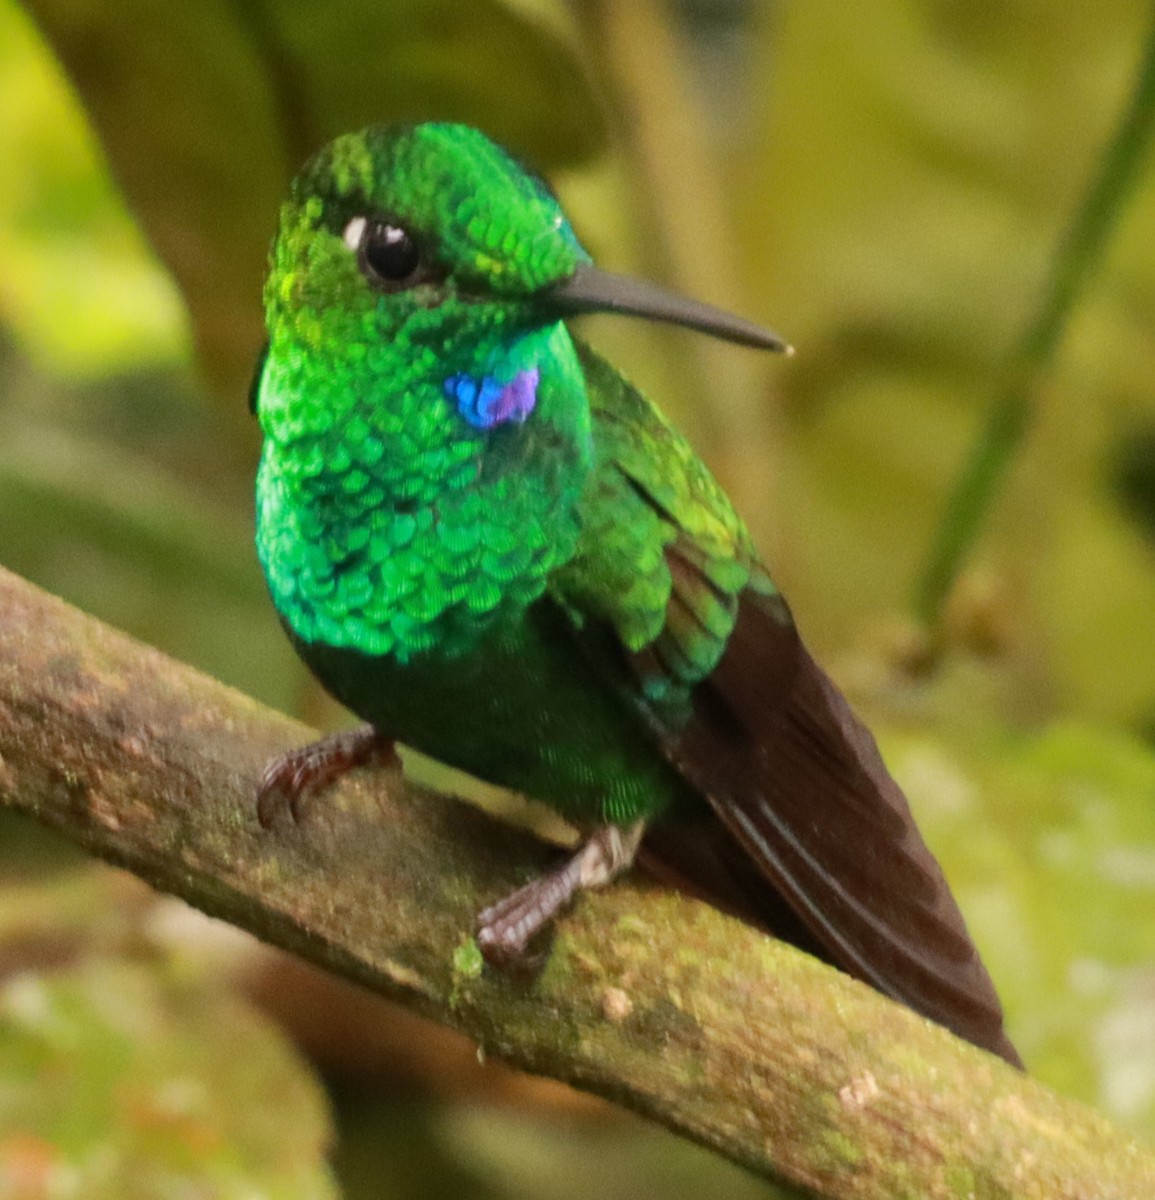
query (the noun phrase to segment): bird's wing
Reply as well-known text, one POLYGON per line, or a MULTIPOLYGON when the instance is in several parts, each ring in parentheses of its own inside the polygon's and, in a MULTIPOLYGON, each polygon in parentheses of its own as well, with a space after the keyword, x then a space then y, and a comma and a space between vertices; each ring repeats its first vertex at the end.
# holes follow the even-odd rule
MULTIPOLYGON (((612 628, 620 661, 605 664, 679 772, 704 798, 773 891, 762 904, 729 886, 733 907, 780 929, 781 899, 828 960, 967 1038, 1017 1063, 1018 1058, 1003 1031, 1001 1007, 943 875, 916 828, 905 797, 886 770, 873 737, 804 647, 785 603, 758 563, 748 536, 724 494, 676 431, 605 361, 580 345, 594 413, 598 466, 583 508, 583 536, 578 556, 557 582, 556 595, 578 624, 612 628)), ((727 860, 728 839, 702 839, 700 814, 696 821, 659 823, 648 837, 649 850, 679 873, 694 875, 707 857, 714 877, 727 860), (690 833, 679 845, 679 825, 690 833)), ((705 891, 728 890, 698 878, 705 891)))

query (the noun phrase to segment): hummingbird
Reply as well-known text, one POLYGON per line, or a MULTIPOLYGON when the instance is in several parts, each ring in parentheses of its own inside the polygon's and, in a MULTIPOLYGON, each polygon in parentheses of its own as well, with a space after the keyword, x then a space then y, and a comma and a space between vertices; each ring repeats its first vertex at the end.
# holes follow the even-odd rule
POLYGON ((488 962, 514 962, 580 890, 606 885, 634 863, 817 956, 1019 1067, 996 993, 943 875, 867 729, 809 651, 726 493, 660 410, 566 324, 581 313, 608 312, 672 323, 761 350, 788 351, 780 337, 739 317, 594 266, 548 183, 475 128, 455 123, 376 127, 336 138, 304 165, 281 208, 264 294, 268 338, 249 398, 264 435, 256 482, 256 544, 274 606, 296 652, 329 693, 366 723, 277 757, 266 770, 256 802, 261 825, 300 816, 302 801, 358 765, 398 765, 396 742, 551 806, 578 832, 581 845, 554 868, 479 914, 474 937, 488 962))

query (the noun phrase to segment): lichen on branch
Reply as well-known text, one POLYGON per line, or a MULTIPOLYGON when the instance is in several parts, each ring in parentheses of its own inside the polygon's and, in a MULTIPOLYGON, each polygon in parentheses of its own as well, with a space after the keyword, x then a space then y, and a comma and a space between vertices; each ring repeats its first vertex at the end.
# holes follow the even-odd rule
POLYGON ((132 870, 151 884, 475 1038, 487 1054, 615 1100, 769 1177, 835 1198, 994 1196, 1040 1200, 1126 1200, 1155 1195, 1155 1159, 1106 1121, 845 976, 689 898, 629 881, 583 898, 559 924, 550 955, 538 974, 499 974, 483 967, 469 940, 475 912, 541 868, 549 849, 452 798, 417 788, 395 773, 361 774, 314 802, 302 825, 260 830, 254 799, 262 767, 271 756, 310 737, 310 731, 0 571, 0 803, 38 818, 104 859, 132 870))

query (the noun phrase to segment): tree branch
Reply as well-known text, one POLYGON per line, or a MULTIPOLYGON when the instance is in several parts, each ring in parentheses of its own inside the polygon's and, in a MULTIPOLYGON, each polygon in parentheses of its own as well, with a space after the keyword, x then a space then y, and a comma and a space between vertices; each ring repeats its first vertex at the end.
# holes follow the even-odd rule
POLYGON ((314 803, 303 826, 260 831, 253 796, 268 757, 309 737, 310 732, 0 571, 0 802, 33 816, 157 887, 474 1037, 486 1053, 617 1101, 766 1175, 836 1198, 985 1196, 1085 1200, 1155 1196, 1155 1160, 1103 1119, 814 960, 690 899, 627 882, 583 899, 560 925, 550 958, 537 978, 514 978, 483 969, 469 936, 475 912, 540 868, 549 851, 451 798, 419 790, 396 776, 362 776, 314 803))

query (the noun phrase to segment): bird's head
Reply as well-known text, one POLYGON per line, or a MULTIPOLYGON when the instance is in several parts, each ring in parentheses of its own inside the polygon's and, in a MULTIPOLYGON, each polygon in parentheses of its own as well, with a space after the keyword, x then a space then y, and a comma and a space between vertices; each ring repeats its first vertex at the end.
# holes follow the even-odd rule
POLYGON ((464 125, 430 123, 396 128, 376 128, 340 137, 317 154, 300 173, 282 210, 265 297, 273 362, 291 363, 309 359, 352 387, 364 387, 367 379, 387 379, 393 391, 435 384, 466 425, 479 430, 528 419, 562 319, 579 312, 616 311, 681 323, 751 345, 782 349, 779 339, 740 319, 594 268, 550 188, 479 131, 464 125))

